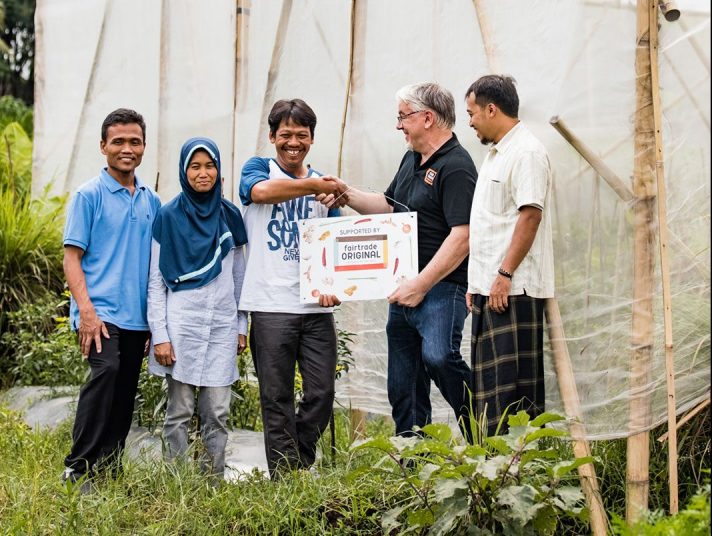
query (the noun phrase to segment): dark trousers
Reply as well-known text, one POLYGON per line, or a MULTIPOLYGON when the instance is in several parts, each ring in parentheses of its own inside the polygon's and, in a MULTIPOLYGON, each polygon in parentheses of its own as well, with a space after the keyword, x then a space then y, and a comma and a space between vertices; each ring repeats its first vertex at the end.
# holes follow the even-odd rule
POLYGON ((438 282, 426 295, 422 302, 416 307, 406 307, 395 304, 390 305, 386 330, 388 341, 388 374, 387 381, 388 395, 397 435, 413 435, 414 426, 422 427, 431 422, 430 386, 432 380, 455 412, 458 424, 465 439, 471 441, 470 409, 471 405, 470 392, 471 370, 461 356, 460 348, 467 309, 465 299, 466 286, 451 282, 438 282))
POLYGON ((94 473, 95 466, 102 467, 113 463, 116 470, 120 464, 120 458, 131 425, 138 380, 148 331, 134 331, 121 329, 112 324, 106 323, 110 338, 102 340, 102 352, 98 354, 93 343, 88 359, 91 370, 90 379, 81 387, 73 430, 73 443, 71 451, 65 459, 65 466, 74 469, 76 474, 94 473))
POLYGON ((294 469, 307 467, 314 463, 317 441, 328 424, 333 408, 337 354, 337 340, 333 313, 297 314, 253 312, 251 316, 250 346, 256 369, 259 385, 267 462, 271 477, 278 476, 283 469, 294 469), (303 385, 303 394, 296 408, 294 392, 295 363, 301 373, 303 385))

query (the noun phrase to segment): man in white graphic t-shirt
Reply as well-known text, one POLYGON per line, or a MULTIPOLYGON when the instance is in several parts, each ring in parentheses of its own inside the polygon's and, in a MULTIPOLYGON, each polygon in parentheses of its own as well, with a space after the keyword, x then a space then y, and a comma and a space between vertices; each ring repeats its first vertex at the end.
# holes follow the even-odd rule
POLYGON ((314 198, 319 194, 343 195, 337 182, 323 177, 303 162, 313 143, 317 116, 302 99, 276 101, 268 117, 269 138, 277 153, 274 158, 252 157, 242 168, 239 191, 249 243, 247 265, 239 309, 251 312, 250 344, 259 384, 266 452, 270 476, 278 478, 285 470, 306 468, 314 463, 317 441, 328 423, 333 407, 337 343, 336 332, 332 309, 341 302, 334 296, 322 295, 318 304, 300 303, 299 274, 299 239, 298 222, 303 219, 339 216, 338 209, 328 209, 314 198), (295 410, 294 397, 295 362, 303 378, 303 396, 295 410))

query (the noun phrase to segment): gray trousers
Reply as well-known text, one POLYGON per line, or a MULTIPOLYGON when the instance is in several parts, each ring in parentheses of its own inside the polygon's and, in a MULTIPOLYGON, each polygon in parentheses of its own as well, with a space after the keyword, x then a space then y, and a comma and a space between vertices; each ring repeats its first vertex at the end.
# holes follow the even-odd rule
POLYGON ((199 389, 198 398, 198 412, 200 420, 200 432, 204 450, 200 457, 201 468, 206 474, 223 476, 225 466, 225 452, 228 434, 226 426, 231 396, 231 386, 211 387, 197 387, 174 380, 170 375, 166 375, 168 387, 168 399, 163 434, 165 442, 165 460, 184 459, 189 447, 189 435, 188 428, 194 412, 195 398, 195 388, 199 389))
POLYGON ((270 476, 275 477, 284 469, 295 469, 308 467, 314 463, 318 439, 327 426, 333 409, 337 352, 337 340, 333 313, 298 314, 253 312, 250 336, 250 344, 259 384, 266 454, 270 476), (294 393, 295 365, 299 367, 303 382, 303 395, 296 407, 294 393))

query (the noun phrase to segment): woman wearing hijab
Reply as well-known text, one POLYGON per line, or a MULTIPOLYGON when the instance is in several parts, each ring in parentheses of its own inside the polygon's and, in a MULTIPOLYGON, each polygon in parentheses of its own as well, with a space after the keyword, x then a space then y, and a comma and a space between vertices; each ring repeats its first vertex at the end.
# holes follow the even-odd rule
POLYGON ((238 377, 235 355, 246 347, 247 315, 237 310, 245 270, 244 245, 247 239, 240 211, 233 203, 223 199, 220 168, 220 156, 216 144, 208 138, 192 138, 184 143, 180 154, 179 173, 182 192, 160 209, 154 223, 148 298, 148 320, 152 335, 153 352, 149 362, 149 372, 167 378, 168 400, 163 433, 166 459, 184 458, 188 448, 188 428, 194 412, 195 389, 198 389, 198 411, 200 418, 200 433, 205 450, 200 462, 204 473, 223 477, 227 431, 226 424, 231 398, 231 385, 238 377))

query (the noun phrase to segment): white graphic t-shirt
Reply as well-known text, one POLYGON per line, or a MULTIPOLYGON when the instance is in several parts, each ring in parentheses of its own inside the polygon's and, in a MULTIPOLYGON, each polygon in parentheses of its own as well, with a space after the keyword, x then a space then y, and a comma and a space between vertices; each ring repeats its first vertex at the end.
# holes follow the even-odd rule
MULTIPOLYGON (((243 218, 248 237, 247 252, 247 266, 239 306, 241 311, 291 313, 298 314, 331 312, 332 308, 321 307, 317 304, 300 304, 299 243, 299 220, 340 215, 338 209, 329 209, 317 201, 313 194, 274 204, 260 204, 251 202, 251 189, 258 182, 269 179, 285 179, 300 180, 283 171, 274 159, 253 157, 243 166, 239 190, 240 198, 243 205, 243 218)), ((310 168, 307 176, 321 176, 318 172, 310 168)))

